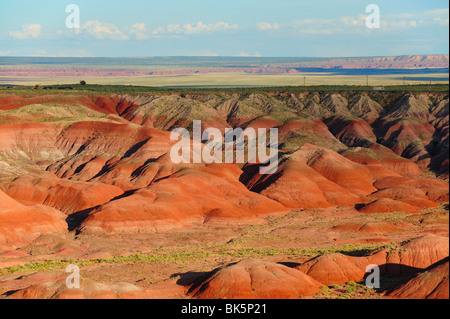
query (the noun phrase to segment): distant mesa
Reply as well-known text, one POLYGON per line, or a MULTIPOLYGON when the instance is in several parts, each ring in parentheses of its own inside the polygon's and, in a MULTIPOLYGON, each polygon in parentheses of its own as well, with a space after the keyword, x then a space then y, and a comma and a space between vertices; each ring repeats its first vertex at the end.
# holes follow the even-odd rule
MULTIPOLYGON (((287 74, 331 72, 347 75, 363 75, 392 70, 396 71, 402 69, 409 73, 413 69, 449 69, 449 55, 406 55, 404 56, 381 57, 327 58, 308 59, 302 58, 293 59, 275 58, 258 58, 258 62, 248 65, 248 59, 234 59, 230 61, 226 57, 220 58, 215 57, 207 58, 203 57, 196 63, 196 57, 190 57, 191 68, 185 68, 166 70, 162 70, 158 63, 165 65, 170 62, 169 58, 136 59, 128 58, 109 59, 108 63, 115 65, 123 65, 123 67, 105 67, 99 68, 92 59, 74 58, 68 58, 61 60, 55 60, 51 58, 16 58, 9 58, 0 69, 0 76, 15 77, 85 77, 131 77, 154 76, 171 76, 216 73, 278 74, 287 74), (44 62, 48 62, 45 68, 36 67, 44 62), (73 67, 74 61, 81 66, 73 67), (215 67, 211 67, 210 63, 214 63, 215 67)), ((180 58, 172 58, 174 64, 178 64, 180 58)), ((442 70, 443 74, 449 71, 442 70)))

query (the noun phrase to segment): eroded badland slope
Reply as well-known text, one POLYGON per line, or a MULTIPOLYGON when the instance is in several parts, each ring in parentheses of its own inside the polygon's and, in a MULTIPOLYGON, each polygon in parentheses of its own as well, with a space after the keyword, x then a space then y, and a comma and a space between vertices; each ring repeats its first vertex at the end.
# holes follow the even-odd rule
POLYGON ((448 253, 449 93, 351 92, 311 92, 295 93, 284 91, 265 93, 171 93, 129 95, 91 94, 0 94, 0 293, 2 298, 295 298, 304 297, 327 298, 448 298, 448 253), (170 140, 170 131, 178 126, 192 130, 193 120, 201 120, 203 129, 214 127, 224 133, 226 128, 278 128, 279 159, 277 172, 270 175, 260 174, 258 163, 173 163, 169 152, 176 141, 170 140), (359 283, 364 282, 366 267, 371 264, 380 265, 383 287, 372 291, 359 283), (82 288, 73 290, 65 288, 65 267, 72 262, 81 266, 82 288))

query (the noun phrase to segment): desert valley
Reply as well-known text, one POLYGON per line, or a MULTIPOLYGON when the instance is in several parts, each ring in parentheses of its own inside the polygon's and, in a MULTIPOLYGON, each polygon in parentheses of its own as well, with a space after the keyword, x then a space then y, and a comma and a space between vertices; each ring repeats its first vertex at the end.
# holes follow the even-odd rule
POLYGON ((89 85, 68 90, 9 87, 0 88, 0 299, 52 298, 233 299, 263 298, 376 299, 449 299, 449 98, 447 85, 422 85, 376 91, 368 87, 326 87, 234 89, 151 90, 147 92, 127 92, 125 88, 96 87, 89 91, 89 85), (192 130, 193 120, 201 120, 203 128, 214 127, 223 131, 228 127, 278 129, 279 147, 278 171, 262 176, 259 163, 173 163, 169 152, 176 142, 170 139, 171 130, 180 127, 192 130), (81 288, 71 290, 66 284, 68 265, 76 265, 80 268, 81 288), (368 288, 365 283, 369 265, 380 267, 380 288, 368 288))

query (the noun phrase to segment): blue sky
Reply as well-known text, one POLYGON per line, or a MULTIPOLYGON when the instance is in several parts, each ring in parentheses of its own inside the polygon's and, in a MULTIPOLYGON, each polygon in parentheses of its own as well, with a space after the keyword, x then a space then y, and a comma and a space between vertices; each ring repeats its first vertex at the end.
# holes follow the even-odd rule
POLYGON ((113 0, 65 0, 1 0, 0 5, 0 56, 95 56, 99 57, 160 56, 231 56, 296 57, 381 56, 411 54, 448 54, 449 1, 433 0, 392 1, 378 0, 321 0, 313 1, 291 0, 173 0, 159 1, 129 0, 125 1, 113 0), (365 23, 367 17, 366 6, 372 3, 378 4, 381 14, 381 24, 379 29, 368 29, 365 23), (80 29, 68 29, 65 24, 67 16, 66 6, 73 3, 80 8, 80 29))

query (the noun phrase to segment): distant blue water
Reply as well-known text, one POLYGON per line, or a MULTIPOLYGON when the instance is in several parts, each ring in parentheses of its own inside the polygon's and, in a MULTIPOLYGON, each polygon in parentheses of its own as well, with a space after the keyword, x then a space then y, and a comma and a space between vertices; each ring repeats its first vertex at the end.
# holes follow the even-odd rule
POLYGON ((432 75, 436 74, 449 73, 449 68, 437 68, 415 69, 347 69, 333 68, 329 69, 319 68, 296 68, 294 69, 302 73, 313 73, 316 75, 331 76, 329 75, 364 76, 375 76, 402 75, 392 79, 397 81, 418 82, 431 81, 434 82, 445 82, 449 81, 449 77, 436 77, 432 75))
POLYGON ((336 75, 353 75, 357 76, 368 75, 382 75, 409 74, 413 75, 426 74, 449 73, 449 68, 437 68, 415 69, 347 69, 333 68, 329 69, 319 68, 294 68, 298 71, 304 73, 330 73, 336 75))

